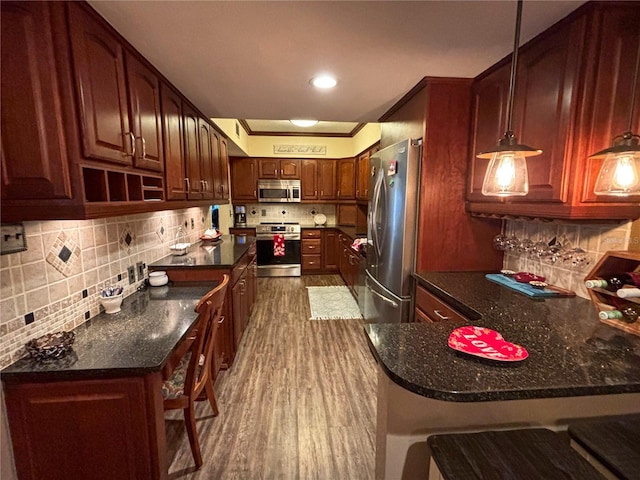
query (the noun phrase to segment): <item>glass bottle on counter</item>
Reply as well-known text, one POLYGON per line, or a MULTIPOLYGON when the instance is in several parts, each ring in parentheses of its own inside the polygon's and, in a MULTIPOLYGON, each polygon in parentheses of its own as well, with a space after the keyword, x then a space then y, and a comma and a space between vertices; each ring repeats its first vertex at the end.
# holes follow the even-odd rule
POLYGON ((623 287, 623 286, 628 285, 640 287, 640 272, 627 272, 625 273, 619 273, 601 276, 601 279, 593 279, 585 281, 585 286, 588 288, 600 288, 615 292, 623 287))

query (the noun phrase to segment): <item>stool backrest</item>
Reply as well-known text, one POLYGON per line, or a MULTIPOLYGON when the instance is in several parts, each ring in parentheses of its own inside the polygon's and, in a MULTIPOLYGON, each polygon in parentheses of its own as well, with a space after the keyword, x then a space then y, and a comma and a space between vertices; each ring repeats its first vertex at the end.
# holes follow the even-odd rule
POLYGON ((200 394, 211 377, 211 371, 212 353, 217 331, 221 320, 226 292, 229 281, 229 276, 225 274, 221 283, 202 297, 194 310, 198 313, 197 328, 197 336, 191 348, 191 356, 185 379, 184 395, 190 396, 194 399, 200 394))

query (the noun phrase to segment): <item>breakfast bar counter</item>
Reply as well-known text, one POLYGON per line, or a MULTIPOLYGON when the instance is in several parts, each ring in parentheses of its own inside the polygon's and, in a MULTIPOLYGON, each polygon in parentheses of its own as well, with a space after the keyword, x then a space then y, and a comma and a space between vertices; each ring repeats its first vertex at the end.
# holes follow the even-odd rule
POLYGON ((640 412, 640 338, 599 322, 591 302, 580 298, 532 299, 484 279, 484 273, 420 273, 413 276, 421 286, 469 319, 427 323, 365 325, 366 337, 379 366, 376 461, 376 479, 427 478, 429 452, 425 438, 434 433, 537 426, 564 430, 570 419, 640 412), (447 340, 453 330, 464 325, 486 327, 500 332, 507 341, 524 346, 530 355, 524 361, 510 363, 479 358, 455 351, 447 345, 447 340))
POLYGON ((76 335, 72 350, 60 359, 41 362, 26 357, 3 370, 1 374, 18 477, 27 479, 54 478, 110 478, 163 479, 167 477, 166 445, 163 400, 161 390, 164 368, 196 323, 197 315, 194 309, 201 297, 214 287, 215 283, 165 287, 134 293, 124 300, 121 312, 110 315, 102 313, 74 330, 76 335))

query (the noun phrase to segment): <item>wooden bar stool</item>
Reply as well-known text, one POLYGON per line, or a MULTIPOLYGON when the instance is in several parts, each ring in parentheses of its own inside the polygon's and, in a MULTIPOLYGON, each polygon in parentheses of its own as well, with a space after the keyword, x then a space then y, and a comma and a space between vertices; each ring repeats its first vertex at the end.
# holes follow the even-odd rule
POLYGON ((568 431, 571 438, 571 446, 587 457, 605 477, 614 479, 635 480, 640 479, 640 415, 635 414, 612 417, 606 417, 572 423, 568 426, 568 431))
POLYGON ((195 309, 198 314, 198 318, 196 326, 196 337, 191 346, 171 375, 169 379, 164 382, 162 389, 164 401, 164 410, 183 409, 185 418, 186 428, 192 452, 197 470, 201 467, 203 463, 196 429, 194 402, 208 399, 215 417, 219 414, 214 391, 211 370, 212 354, 224 302, 226 290, 229 282, 229 276, 224 274, 222 282, 201 299, 195 309))
POLYGON ((476 433, 444 434, 429 436, 427 441, 432 453, 429 480, 597 480, 602 480, 602 476, 581 456, 551 430, 537 428, 500 431, 488 431, 476 433))

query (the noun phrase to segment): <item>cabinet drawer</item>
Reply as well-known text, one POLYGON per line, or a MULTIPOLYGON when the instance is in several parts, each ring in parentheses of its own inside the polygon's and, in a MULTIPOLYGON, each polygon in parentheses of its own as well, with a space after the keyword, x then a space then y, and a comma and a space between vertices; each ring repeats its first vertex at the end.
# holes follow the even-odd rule
POLYGON ((302 241, 302 254, 321 254, 321 239, 316 240, 314 239, 309 240, 307 239, 302 241))
POLYGON ((468 321, 468 319, 459 313, 447 304, 420 286, 416 286, 416 292, 415 305, 416 311, 420 310, 432 321, 436 322, 450 320, 468 321))
POLYGON ((423 311, 418 308, 415 308, 414 313, 414 322, 423 323, 433 323, 433 322, 423 311))
POLYGON ((321 254, 313 255, 302 255, 302 270, 321 270, 321 254))
POLYGON ((321 237, 321 231, 319 230, 313 230, 303 229, 301 235, 303 239, 320 239, 321 237))

